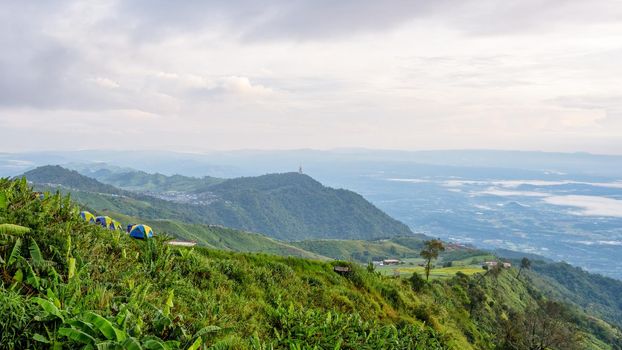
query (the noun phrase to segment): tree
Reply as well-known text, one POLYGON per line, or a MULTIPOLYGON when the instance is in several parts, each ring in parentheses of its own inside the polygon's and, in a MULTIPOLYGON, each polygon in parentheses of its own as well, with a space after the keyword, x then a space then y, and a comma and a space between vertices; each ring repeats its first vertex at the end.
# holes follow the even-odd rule
POLYGON ((518 279, 523 269, 530 269, 531 265, 531 261, 526 257, 523 257, 521 261, 521 263, 519 271, 516 277, 518 279))
POLYGON ((445 248, 441 240, 433 239, 434 240, 424 241, 424 248, 420 251, 420 256, 426 259, 425 274, 426 272, 426 281, 430 280, 429 279, 429 275, 431 268, 431 261, 438 258, 439 253, 445 250, 445 248))

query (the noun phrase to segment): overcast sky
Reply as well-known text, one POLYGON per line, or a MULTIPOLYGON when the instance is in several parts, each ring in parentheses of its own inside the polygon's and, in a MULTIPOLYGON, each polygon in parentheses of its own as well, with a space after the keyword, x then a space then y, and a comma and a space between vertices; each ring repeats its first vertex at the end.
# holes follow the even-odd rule
POLYGON ((44 1, 0 0, 0 151, 88 149, 164 149, 199 152, 209 150, 251 148, 271 149, 356 147, 406 149, 454 149, 471 148, 570 151, 622 154, 622 2, 618 0, 382 0, 278 0, 178 1, 160 0, 44 1))

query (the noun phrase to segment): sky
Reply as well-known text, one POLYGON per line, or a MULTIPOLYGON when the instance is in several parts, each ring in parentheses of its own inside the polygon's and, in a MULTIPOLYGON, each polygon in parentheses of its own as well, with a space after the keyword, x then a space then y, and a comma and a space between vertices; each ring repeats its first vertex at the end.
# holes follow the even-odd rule
POLYGON ((72 0, 0 1, 0 152, 87 149, 161 149, 191 152, 236 149, 325 149, 351 147, 418 150, 433 149, 503 149, 622 154, 622 2, 618 0, 384 0, 272 0, 260 1, 72 0))

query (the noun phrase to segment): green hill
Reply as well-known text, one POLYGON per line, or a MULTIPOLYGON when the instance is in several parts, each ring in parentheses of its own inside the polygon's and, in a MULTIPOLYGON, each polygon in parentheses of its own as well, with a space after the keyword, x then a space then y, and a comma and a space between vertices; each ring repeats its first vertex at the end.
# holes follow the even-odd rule
POLYGON ((51 184, 59 184, 64 191, 70 191, 78 201, 95 210, 109 210, 147 219, 169 219, 192 223, 220 225, 237 229, 262 233, 280 240, 291 241, 315 238, 370 239, 413 234, 406 225, 390 217, 354 192, 326 187, 308 176, 296 173, 273 174, 256 177, 233 179, 206 184, 196 191, 179 194, 161 194, 155 196, 122 190, 60 167, 45 166, 31 171, 25 174, 29 181, 45 185, 49 189, 51 184))
POLYGON ((548 296, 565 302, 572 303, 585 310, 589 313, 622 327, 622 281, 599 275, 590 273, 581 269, 562 262, 558 263, 549 263, 541 261, 535 261, 532 265, 532 269, 535 275, 534 282, 548 296))
POLYGON ((209 206, 224 226, 253 230, 267 234, 282 240, 295 240, 315 238, 369 239, 402 235, 412 233, 408 227, 384 213, 356 193, 341 189, 334 189, 323 186, 309 176, 296 173, 284 173, 228 180, 210 187, 210 191, 220 198, 209 206))
POLYGON ((124 192, 110 185, 104 184, 94 179, 82 175, 76 171, 70 170, 57 165, 46 165, 29 171, 23 174, 29 181, 37 184, 53 186, 59 185, 64 187, 83 191, 87 191, 96 193, 113 194, 120 194, 124 192))
POLYGON ((423 245, 424 238, 416 238, 412 237, 411 240, 419 242, 416 247, 408 247, 397 243, 389 239, 373 241, 357 240, 336 240, 332 239, 320 240, 310 240, 294 242, 292 244, 302 249, 335 259, 365 263, 375 260, 380 260, 392 258, 418 257, 420 249, 423 245))
POLYGON ((77 207, 59 195, 48 195, 43 199, 31 192, 25 181, 2 180, 0 184, 0 279, 0 348, 15 349, 73 348, 196 349, 201 346, 211 349, 528 349, 541 340, 546 341, 549 349, 620 349, 620 332, 609 324, 580 310, 543 298, 536 286, 516 277, 516 270, 512 269, 471 276, 459 274, 453 278, 426 283, 418 279, 391 278, 342 262, 325 262, 260 254, 226 252, 202 248, 187 249, 168 246, 161 239, 135 240, 117 231, 109 231, 80 220, 77 207), (340 274, 333 270, 335 265, 348 266, 351 271, 340 274))
POLYGON ((192 241, 202 246, 215 249, 239 252, 259 252, 283 256, 292 256, 320 260, 328 260, 328 258, 316 253, 310 252, 293 245, 270 238, 260 234, 232 229, 220 226, 199 224, 189 224, 172 220, 145 220, 140 218, 132 217, 114 212, 106 211, 101 213, 107 215, 126 223, 143 223, 149 225, 159 234, 163 234, 167 235, 188 241, 192 241))
POLYGON ((122 189, 134 191, 142 191, 165 192, 169 191, 188 192, 195 192, 203 190, 212 185, 226 180, 207 176, 202 178, 190 177, 179 175, 168 176, 156 173, 151 174, 141 171, 126 171, 116 172, 104 168, 96 171, 85 173, 86 176, 92 177, 103 183, 109 184, 122 189))

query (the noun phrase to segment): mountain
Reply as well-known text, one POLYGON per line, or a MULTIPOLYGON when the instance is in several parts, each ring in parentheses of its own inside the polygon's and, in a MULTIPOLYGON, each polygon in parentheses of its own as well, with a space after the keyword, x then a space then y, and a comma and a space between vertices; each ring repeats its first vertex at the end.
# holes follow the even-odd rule
POLYGON ((517 277, 516 269, 501 269, 469 276, 463 274, 427 282, 416 275, 408 279, 388 277, 350 263, 339 261, 330 262, 248 253, 242 254, 196 247, 192 249, 171 247, 161 238, 135 240, 124 234, 85 223, 78 216, 78 208, 67 198, 55 195, 42 199, 34 195, 26 182, 0 179, 0 233, 5 244, 0 245, 1 268, 0 299, 0 349, 95 348, 195 349, 202 346, 213 349, 461 349, 535 349, 535 343, 545 343, 550 350, 588 349, 619 350, 622 339, 618 328, 578 308, 543 297, 538 287, 527 279, 517 277))
POLYGON ((225 226, 248 229, 266 233, 282 240, 291 240, 315 238, 371 239, 412 233, 407 226, 393 219, 357 194, 351 191, 325 187, 307 175, 295 173, 284 173, 234 179, 228 180, 210 187, 209 191, 219 198, 209 206, 225 226))
POLYGON ((42 185, 55 186, 61 186, 72 189, 97 193, 114 194, 119 194, 123 192, 114 187, 100 182, 96 180, 82 175, 76 171, 67 169, 57 165, 48 165, 36 168, 23 174, 28 180, 28 181, 42 185))
POLYGON ((563 262, 551 263, 536 260, 532 264, 532 270, 543 279, 537 285, 548 297, 574 304, 590 313, 622 328, 622 301, 620 297, 622 293, 622 281, 591 273, 563 262))
POLYGON ((82 174, 93 178, 99 181, 125 190, 149 192, 199 192, 205 189, 211 185, 225 181, 224 179, 206 176, 202 178, 191 177, 179 175, 166 176, 158 173, 152 174, 142 171, 131 170, 124 169, 120 171, 110 170, 110 167, 100 167, 95 169, 84 166, 76 166, 77 170, 82 174))
MULTIPOLYGON (((175 178, 192 184, 193 192, 134 192, 122 190, 58 166, 47 166, 35 169, 24 174, 30 181, 48 187, 60 186, 71 193, 78 201, 95 210, 108 210, 146 219, 168 219, 199 224, 214 224, 247 231, 259 232, 280 240, 291 241, 315 238, 370 239, 413 234, 407 226, 389 216, 354 192, 326 187, 306 175, 295 173, 274 174, 217 181, 179 177, 175 178), (201 186, 196 186, 196 182, 201 182, 201 186)), ((153 179, 161 175, 139 176, 151 179, 142 183, 154 183, 153 179)), ((170 185, 172 177, 165 177, 170 185)), ((126 188, 130 182, 123 182, 126 188)), ((126 179, 134 178, 128 175, 126 179)))
POLYGON ((332 177, 354 172, 360 174, 372 171, 395 171, 415 165, 431 165, 476 168, 526 170, 539 172, 581 174, 619 178, 622 176, 622 156, 581 153, 563 153, 495 150, 438 150, 422 151, 388 150, 354 148, 350 149, 316 150, 309 149, 287 150, 256 150, 216 151, 201 153, 187 153, 164 151, 93 150, 58 152, 10 153, 0 153, 0 175, 14 175, 22 173, 30 168, 47 164, 104 163, 151 172, 200 176, 207 174, 219 177, 252 176, 274 171, 283 172, 297 169, 300 164, 325 184, 332 177))

